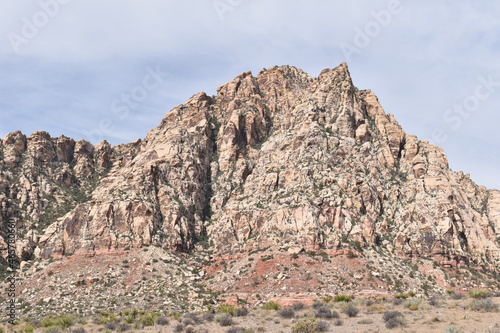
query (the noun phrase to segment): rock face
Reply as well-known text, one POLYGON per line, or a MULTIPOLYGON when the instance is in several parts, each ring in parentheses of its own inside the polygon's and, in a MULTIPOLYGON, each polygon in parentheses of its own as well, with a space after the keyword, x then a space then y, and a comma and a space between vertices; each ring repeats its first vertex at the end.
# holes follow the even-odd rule
MULTIPOLYGON (((19 132, 10 133, 1 143, 0 198, 2 220, 17 215, 20 229, 31 229, 30 224, 41 220, 49 206, 60 207, 67 189, 79 189, 91 198, 74 196, 63 211, 46 219, 42 229, 23 252, 26 258, 36 246, 35 255, 46 257, 73 253, 92 254, 151 244, 160 245, 178 251, 191 250, 196 242, 207 239, 216 251, 286 245, 292 248, 338 248, 349 242, 358 246, 383 246, 403 257, 429 257, 439 262, 454 265, 476 263, 496 270, 500 262, 500 192, 475 185, 466 174, 452 172, 442 149, 405 133, 392 115, 386 114, 375 95, 370 90, 360 91, 353 84, 345 63, 333 69, 324 69, 316 79, 289 65, 262 70, 256 78, 249 71, 217 89, 217 96, 212 98, 200 93, 168 112, 159 126, 149 132, 144 140, 111 148, 106 142, 93 147, 87 142, 62 137, 54 139, 44 132, 37 132, 28 138, 19 132)), ((19 242, 26 242, 27 231, 19 242)))
POLYGON ((89 142, 82 140, 76 142, 72 139, 62 136, 58 138, 51 138, 47 132, 36 132, 28 137, 18 131, 6 135, 5 140, 0 140, 0 198, 0 217, 2 222, 1 229, 0 250, 5 258, 7 246, 4 240, 6 236, 5 226, 7 221, 12 220, 16 222, 17 238, 16 249, 20 259, 26 259, 30 257, 39 240, 39 235, 44 233, 47 227, 73 208, 79 203, 87 201, 99 181, 107 171, 111 162, 111 147, 105 140, 94 148, 89 142))

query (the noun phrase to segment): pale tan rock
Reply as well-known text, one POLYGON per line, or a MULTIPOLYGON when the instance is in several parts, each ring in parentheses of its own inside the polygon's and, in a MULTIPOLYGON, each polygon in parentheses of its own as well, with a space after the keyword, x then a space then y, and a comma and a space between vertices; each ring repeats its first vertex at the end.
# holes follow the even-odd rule
MULTIPOLYGON (((217 251, 237 251, 259 247, 288 247, 292 254, 305 249, 335 249, 353 241, 360 246, 383 246, 403 257, 429 256, 438 262, 456 264, 475 261, 498 268, 500 251, 497 239, 500 228, 500 193, 476 185, 466 174, 452 172, 442 149, 412 135, 407 135, 392 115, 385 113, 374 93, 368 90, 360 91, 353 85, 347 66, 344 62, 336 68, 323 70, 317 79, 290 65, 262 70, 256 78, 249 71, 239 75, 232 81, 218 88, 215 99, 199 93, 167 113, 159 126, 149 132, 145 139, 113 147, 103 141, 94 147, 84 140, 74 143, 66 138, 51 139, 48 134, 36 132, 26 141, 20 133, 10 135, 2 144, 5 165, 18 165, 24 156, 31 156, 38 164, 67 163, 53 172, 58 184, 71 189, 97 173, 97 187, 89 190, 90 199, 82 202, 47 228, 38 241, 36 254, 43 256, 77 253, 93 254, 156 243, 174 250, 191 250, 198 240, 208 236, 217 251), (71 151, 74 159, 65 159, 71 151)), ((48 178, 36 183, 31 175, 24 175, 21 182, 10 194, 22 203, 33 202, 26 212, 33 220, 42 219, 45 207, 42 200, 50 185, 48 178)), ((3 168, 0 174, 2 214, 10 214, 6 189, 13 177, 3 168)))

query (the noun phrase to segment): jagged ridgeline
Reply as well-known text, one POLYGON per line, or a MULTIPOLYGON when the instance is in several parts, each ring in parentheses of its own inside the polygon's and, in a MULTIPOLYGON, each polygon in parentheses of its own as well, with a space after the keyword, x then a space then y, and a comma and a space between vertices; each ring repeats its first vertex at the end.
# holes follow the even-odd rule
MULTIPOLYGON (((13 217, 17 224, 17 254, 22 261, 36 255, 42 257, 110 252, 153 244, 177 251, 190 251, 197 242, 220 252, 238 249, 253 249, 285 245, 312 248, 364 247, 369 246, 384 247, 401 257, 428 257, 443 265, 463 264, 497 269, 500 262, 500 192, 477 185, 461 172, 452 172, 442 149, 403 131, 392 115, 385 113, 376 96, 369 90, 360 91, 353 84, 345 63, 333 69, 324 69, 316 79, 297 68, 286 66, 265 69, 255 77, 249 71, 217 89, 217 95, 212 97, 199 93, 167 113, 159 126, 149 132, 144 140, 114 147, 103 141, 95 146, 83 140, 77 142, 66 137, 52 138, 45 132, 36 132, 27 138, 19 132, 9 133, 0 145, 0 212, 3 223, 13 217)), ((6 243, 1 242, 2 254, 6 257, 6 243)), ((5 227, 0 235, 5 239, 5 227)))

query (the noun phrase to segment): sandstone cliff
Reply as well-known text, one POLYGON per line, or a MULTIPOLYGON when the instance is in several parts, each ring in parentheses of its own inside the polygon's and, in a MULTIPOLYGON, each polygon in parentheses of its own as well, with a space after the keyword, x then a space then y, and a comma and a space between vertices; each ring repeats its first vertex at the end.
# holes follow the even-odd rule
POLYGON ((500 192, 476 185, 466 174, 450 171, 443 149, 405 133, 392 115, 385 113, 376 96, 370 90, 360 91, 353 85, 347 66, 343 64, 333 69, 325 69, 316 79, 291 66, 274 67, 261 71, 256 78, 249 71, 217 89, 217 96, 210 97, 201 92, 167 113, 159 126, 149 132, 146 139, 112 148, 105 142, 93 147, 87 142, 61 137, 52 139, 46 132, 37 132, 27 138, 19 132, 10 133, 0 144, 0 213, 3 221, 15 216, 19 229, 18 254, 23 260, 32 255, 47 257, 74 253, 93 254, 154 244, 178 251, 189 251, 198 241, 208 242, 213 249, 221 252, 238 249, 251 249, 284 245, 296 248, 337 248, 345 246, 382 246, 403 257, 429 257, 444 265, 478 264, 497 270, 500 262, 500 192))

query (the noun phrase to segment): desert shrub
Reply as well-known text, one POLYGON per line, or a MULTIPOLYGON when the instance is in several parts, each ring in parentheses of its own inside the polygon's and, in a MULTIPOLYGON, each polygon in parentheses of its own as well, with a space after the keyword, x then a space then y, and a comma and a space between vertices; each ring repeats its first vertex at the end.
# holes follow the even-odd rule
POLYGON ((190 318, 185 318, 182 320, 182 324, 183 322, 184 326, 188 326, 189 325, 194 326, 195 324, 195 322, 190 318))
POLYGON ((232 316, 234 316, 236 312, 236 308, 234 306, 230 305, 229 305, 223 304, 225 305, 220 305, 218 308, 219 312, 230 314, 232 316))
POLYGON ((32 333, 34 330, 35 328, 36 327, 30 324, 26 326, 22 329, 18 331, 21 333, 32 333))
POLYGON ((314 301, 312 305, 313 310, 314 309, 317 309, 323 306, 324 306, 321 302, 315 301, 314 301))
POLYGON ((359 321, 358 320, 358 324, 369 325, 367 324, 372 324, 373 322, 373 320, 366 318, 364 319, 363 319, 359 321))
POLYGON ((343 321, 339 319, 337 319, 334 323, 335 326, 341 326, 343 325, 343 321))
POLYGON ((248 314, 248 309, 244 307, 240 308, 238 308, 235 313, 235 316, 240 317, 247 316, 248 314))
POLYGON ((178 320, 181 316, 181 314, 179 312, 175 311, 172 312, 171 313, 170 311, 169 316, 171 316, 176 320, 178 320))
POLYGON ((203 321, 203 319, 196 314, 194 313, 188 313, 190 314, 186 314, 185 317, 186 318, 191 320, 191 322, 190 324, 194 326, 194 325, 198 325, 202 323, 203 321))
POLYGON ((451 294, 450 297, 451 299, 455 300, 459 300, 465 297, 465 295, 461 293, 455 293, 455 292, 451 294))
POLYGON ((44 329, 43 332, 44 333, 62 333, 55 327, 48 327, 44 329))
POLYGON ((294 303, 293 305, 293 309, 296 311, 298 311, 304 308, 304 304, 301 302, 297 302, 299 303, 294 303))
POLYGON ((393 296, 397 299, 407 299, 409 296, 407 294, 401 293, 397 293, 393 296))
POLYGON ((418 310, 418 306, 416 305, 410 305, 408 309, 412 311, 414 311, 418 310))
POLYGON ((114 314, 106 312, 101 312, 98 318, 95 319, 96 323, 99 324, 105 325, 105 324, 110 322, 114 322, 118 321, 118 316, 117 318, 114 314))
POLYGON ((174 328, 174 332, 182 332, 184 329, 184 325, 181 323, 177 324, 174 328))
POLYGON ((404 301, 404 299, 400 298, 394 298, 392 301, 393 305, 397 306, 398 305, 402 304, 404 301))
POLYGON ((116 329, 118 325, 118 323, 114 322, 109 322, 105 324, 105 328, 108 330, 112 331, 116 330, 116 329))
POLYGON ((74 324, 76 320, 76 316, 65 314, 61 314, 63 315, 51 316, 43 318, 41 322, 40 321, 40 326, 45 327, 55 326, 59 326, 64 330, 65 330, 70 327, 74 324))
POLYGON ((231 316, 226 314, 226 315, 222 317, 219 321, 219 325, 225 327, 225 326, 229 326, 233 324, 233 321, 231 316))
POLYGON ((469 296, 475 299, 484 298, 486 298, 490 293, 490 291, 482 289, 473 289, 468 291, 469 295, 469 296))
POLYGON ((273 301, 270 301, 265 304, 264 303, 263 309, 268 310, 277 310, 281 307, 280 306, 278 303, 273 301))
POLYGON ((500 297, 500 292, 493 292, 489 295, 492 297, 500 297))
POLYGON ((416 292, 412 291, 410 291, 406 294, 410 297, 412 297, 416 296, 416 292))
POLYGON ((398 327, 403 325, 403 319, 400 317, 395 317, 397 318, 393 318, 387 321, 385 325, 386 327, 386 328, 390 329, 398 327))
POLYGON ((317 325, 317 332, 327 332, 329 329, 329 324, 325 321, 319 321, 317 325))
POLYGON ((359 311, 359 309, 355 307, 347 307, 343 312, 350 317, 356 317, 358 315, 359 311))
POLYGON ((206 314, 203 317, 204 320, 208 322, 210 322, 214 321, 214 314, 210 313, 206 314))
POLYGON ((411 300, 406 300, 403 304, 404 307, 409 309, 411 310, 413 310, 409 308, 413 307, 415 311, 417 309, 418 309, 419 304, 420 306, 421 300, 422 299, 409 299, 411 300), (416 309, 414 308, 415 306, 416 308, 416 309))
POLYGON ((159 325, 164 326, 169 324, 169 322, 168 318, 164 316, 161 316, 156 319, 156 324, 159 325))
POLYGON ((314 317, 308 317, 310 318, 305 318, 298 321, 292 326, 292 333, 313 333, 317 332, 318 326, 318 319, 314 317))
POLYGON ((195 333, 195 330, 193 326, 189 325, 185 327, 184 331, 187 333, 195 333))
POLYGON ((403 323, 403 317, 401 312, 397 311, 385 311, 382 318, 386 324, 386 328, 387 328, 391 329, 402 325, 403 323))
POLYGON ((332 296, 326 296, 322 298, 322 301, 327 304, 330 303, 333 298, 332 296))
POLYGON ((72 330, 71 329, 71 333, 86 333, 86 331, 83 327, 80 327, 76 328, 72 330))
POLYGON ((232 328, 228 328, 225 332, 226 333, 246 333, 246 330, 242 328, 238 327, 230 327, 232 328))
POLYGON ((294 316, 294 310, 290 307, 286 307, 282 309, 281 309, 279 313, 282 318, 293 318, 294 316))
POLYGON ((142 316, 138 318, 138 322, 145 326, 152 326, 154 325, 156 320, 160 315, 159 313, 154 312, 152 313, 146 313, 142 315, 142 316))
POLYGON ((439 298, 433 297, 428 300, 429 305, 434 306, 439 306, 440 302, 438 299, 439 298))
POLYGON ((314 316, 318 318, 322 318, 326 319, 337 318, 339 317, 338 313, 335 311, 331 312, 333 311, 327 306, 323 306, 319 308, 318 308, 315 313, 314 316))
POLYGON ((334 298, 335 302, 349 302, 353 300, 354 298, 354 296, 352 295, 338 294, 337 296, 336 294, 334 298))
POLYGON ((132 329, 132 326, 130 324, 126 323, 124 323, 120 324, 117 328, 117 332, 125 332, 132 329))
POLYGON ((450 327, 449 325, 445 331, 445 333, 462 333, 464 332, 460 330, 455 328, 452 324, 450 327))
POLYGON ((471 307, 472 310, 476 311, 495 312, 496 312, 498 308, 498 304, 494 303, 492 300, 488 299, 475 300, 471 307))
POLYGON ((383 315, 382 319, 386 322, 391 319, 394 318, 403 316, 402 315, 402 313, 398 311, 385 311, 383 315))
POLYGON ((365 305, 368 307, 374 304, 374 301, 369 299, 369 300, 366 301, 365 305))

